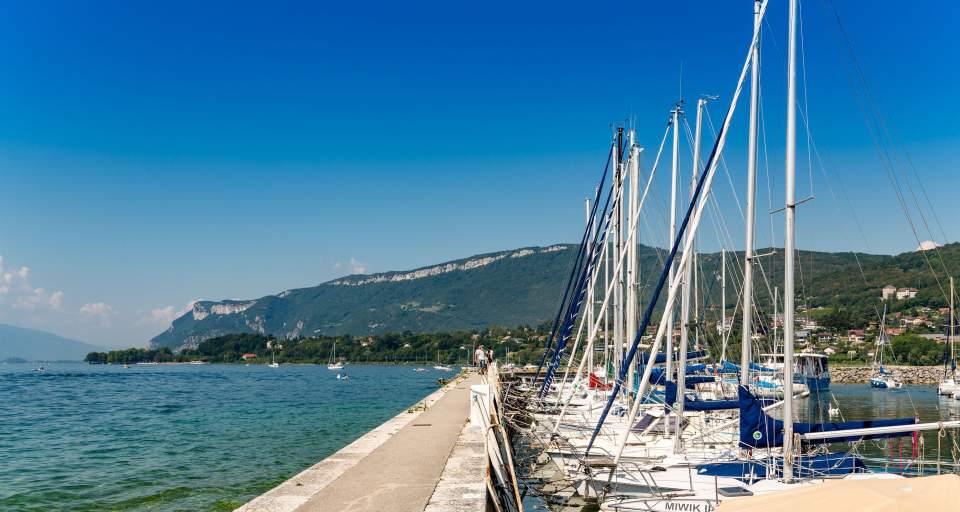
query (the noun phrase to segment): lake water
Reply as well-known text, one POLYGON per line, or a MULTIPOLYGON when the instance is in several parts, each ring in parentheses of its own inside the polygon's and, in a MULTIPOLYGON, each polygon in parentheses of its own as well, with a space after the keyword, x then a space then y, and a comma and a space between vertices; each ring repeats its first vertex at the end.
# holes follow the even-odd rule
POLYGON ((432 370, 416 373, 411 366, 348 366, 349 381, 336 380, 336 372, 317 365, 285 365, 275 369, 260 365, 111 366, 52 363, 41 374, 28 364, 0 364, 0 510, 230 510, 316 463, 437 389, 437 379, 454 373, 432 370))
MULTIPOLYGON (((348 366, 349 381, 337 381, 335 372, 317 365, 285 365, 275 370, 261 365, 200 365, 120 367, 78 364, 50 364, 42 374, 25 364, 0 364, 0 510, 230 510, 317 462, 437 389, 436 378, 452 375, 436 371, 416 372, 409 366, 348 366)), ((797 404, 799 419, 825 419, 828 400, 837 400, 847 419, 915 416, 927 421, 960 418, 960 401, 937 397, 933 387, 910 386, 898 391, 879 391, 864 385, 834 385, 829 392, 797 404)), ((925 449, 931 457, 936 449, 936 434, 926 434, 925 449)), ((878 447, 867 447, 864 451, 876 455, 878 447)))
MULTIPOLYGON (((921 422, 934 422, 942 420, 960 420, 960 402, 950 397, 938 397, 936 386, 906 385, 901 390, 884 390, 873 388, 866 384, 833 384, 828 391, 819 393, 800 401, 796 406, 798 420, 814 422, 847 421, 870 419, 918 417, 921 422), (842 416, 830 418, 828 410, 831 403, 839 406, 842 416)), ((911 458, 914 447, 910 437, 885 441, 871 441, 863 443, 857 450, 868 459, 879 457, 911 458)), ((943 431, 938 449, 938 431, 923 432, 923 451, 928 462, 935 459, 952 462, 951 448, 955 435, 960 444, 960 430, 943 431)), ((904 469, 902 466, 883 464, 890 470, 904 469)), ((925 465, 924 471, 935 471, 937 467, 925 465)), ((835 449, 844 449, 850 445, 835 445, 835 449)), ((917 470, 917 465, 905 468, 911 472, 917 470)), ((868 464, 878 469, 883 468, 868 460, 868 464)), ((921 446, 917 439, 917 453, 921 446)))

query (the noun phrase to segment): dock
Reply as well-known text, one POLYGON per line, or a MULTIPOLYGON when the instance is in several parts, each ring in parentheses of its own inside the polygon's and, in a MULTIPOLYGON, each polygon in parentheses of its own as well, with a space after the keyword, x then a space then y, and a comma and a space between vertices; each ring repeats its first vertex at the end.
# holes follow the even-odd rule
POLYGON ((470 422, 473 386, 483 387, 484 379, 474 372, 460 376, 406 411, 399 414, 322 461, 298 474, 239 508, 237 512, 308 512, 331 511, 354 512, 482 512, 488 510, 487 481, 488 456, 486 451, 484 426, 470 422))

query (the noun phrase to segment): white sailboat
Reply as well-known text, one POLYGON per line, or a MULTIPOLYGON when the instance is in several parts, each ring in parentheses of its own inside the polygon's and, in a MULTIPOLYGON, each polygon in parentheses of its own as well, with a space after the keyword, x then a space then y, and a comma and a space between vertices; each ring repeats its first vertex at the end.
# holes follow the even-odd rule
POLYGON ((274 345, 271 341, 268 341, 267 345, 271 350, 271 362, 267 366, 271 368, 277 368, 281 365, 275 361, 275 353, 276 349, 282 349, 282 346, 278 344, 274 345))
POLYGON ((336 340, 334 340, 331 355, 327 367, 330 370, 339 370, 344 368, 345 364, 344 362, 337 359, 336 352, 336 340))
POLYGON ((440 364, 440 351, 438 347, 437 352, 437 363, 433 368, 437 370, 444 371, 452 371, 452 368, 448 366, 440 364))
POLYGON ((884 347, 887 343, 887 337, 884 326, 885 322, 886 306, 882 316, 876 343, 876 351, 874 357, 874 374, 870 380, 871 387, 879 389, 899 389, 903 387, 903 384, 899 377, 893 373, 886 370, 883 364, 883 359, 884 347))
POLYGON ((954 344, 955 318, 954 309, 954 298, 955 294, 954 285, 954 278, 950 276, 950 300, 949 323, 950 361, 950 369, 938 385, 938 395, 955 396, 958 389, 960 389, 957 385, 956 362, 954 344))

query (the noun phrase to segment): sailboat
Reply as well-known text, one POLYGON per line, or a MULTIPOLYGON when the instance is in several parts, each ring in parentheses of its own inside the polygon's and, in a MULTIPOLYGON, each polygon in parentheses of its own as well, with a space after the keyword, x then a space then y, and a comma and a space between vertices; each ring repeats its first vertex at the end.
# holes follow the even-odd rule
POLYGON ((448 366, 440 364, 440 351, 438 347, 437 352, 437 363, 433 368, 437 370, 444 371, 452 371, 452 368, 448 366))
POLYGON ((881 389, 899 389, 903 387, 902 381, 895 375, 884 368, 883 363, 883 357, 884 347, 887 343, 887 337, 884 327, 885 321, 886 307, 885 305, 876 342, 876 351, 874 357, 874 362, 875 372, 870 381, 871 387, 881 389))
POLYGON ((955 351, 954 346, 954 328, 955 330, 954 299, 955 294, 954 287, 954 278, 950 276, 950 299, 949 324, 950 362, 950 368, 949 373, 945 373, 944 377, 938 385, 938 395, 956 396, 958 388, 957 383, 955 351))
POLYGON ((278 345, 274 345, 271 341, 268 341, 267 345, 271 350, 271 362, 267 366, 271 368, 278 368, 280 364, 275 361, 275 350, 282 347, 278 345))
POLYGON ((344 363, 338 360, 336 354, 336 340, 334 340, 331 354, 329 362, 327 366, 328 370, 339 370, 344 368, 344 363))

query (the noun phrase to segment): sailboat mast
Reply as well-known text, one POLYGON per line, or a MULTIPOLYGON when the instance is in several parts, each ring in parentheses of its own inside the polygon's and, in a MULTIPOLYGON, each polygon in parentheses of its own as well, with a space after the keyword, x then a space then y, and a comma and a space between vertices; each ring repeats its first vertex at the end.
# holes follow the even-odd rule
MULTIPOLYGON (((608 366, 615 372, 617 367, 614 359, 614 355, 611 349, 612 346, 609 335, 609 308, 602 308, 601 312, 603 316, 604 363, 604 373, 606 377, 608 366)), ((610 263, 610 250, 604 250, 604 290, 608 290, 610 281, 609 275, 610 263)), ((605 242, 605 248, 609 248, 611 243, 608 236, 605 242)))
MULTIPOLYGON (((683 270, 681 304, 681 316, 680 339, 676 379, 677 389, 677 400, 676 404, 677 418, 677 428, 675 432, 674 453, 682 453, 682 435, 680 427, 684 411, 685 375, 689 342, 690 310, 691 294, 693 283, 692 275, 695 250, 691 250, 690 257, 685 258, 683 270)), ((690 196, 692 201, 698 172, 699 150, 701 138, 701 118, 702 110, 705 100, 701 98, 697 103, 695 132, 694 137, 694 150, 693 169, 690 190, 690 196)), ((687 247, 694 248, 695 234, 689 230, 686 234, 687 240, 687 247)))
POLYGON ((726 321, 726 262, 725 249, 721 249, 721 333, 721 337, 726 340, 725 335, 727 330, 726 321))
MULTIPOLYGON (((751 89, 749 119, 748 148, 746 215, 746 224, 744 258, 743 297, 742 302, 743 308, 741 348, 741 385, 748 386, 750 381, 749 368, 752 352, 753 282, 753 262, 757 153, 757 127, 760 71, 760 61, 759 57, 760 45, 759 39, 751 58, 751 89)), ((760 32, 760 0, 754 0, 754 30, 760 32)))
MULTIPOLYGON (((679 151, 678 124, 682 99, 675 107, 672 112, 673 137, 672 142, 672 167, 671 190, 670 224, 668 236, 668 244, 672 244, 676 237, 676 216, 679 169, 679 151)), ((666 361, 666 375, 672 375, 673 367, 673 342, 674 316, 673 307, 664 313, 668 316, 667 328, 666 361)), ((669 282, 673 282, 675 270, 671 261, 668 277, 669 282)))
POLYGON ((955 378, 957 373, 956 363, 957 359, 953 351, 953 340, 955 325, 953 318, 953 298, 954 294, 953 287, 953 276, 950 276, 950 363, 953 375, 955 378))
POLYGON ((622 365, 624 344, 623 337, 623 262, 621 257, 623 246, 623 212, 624 184, 623 162, 619 159, 623 152, 623 127, 619 126, 617 130, 617 155, 613 162, 616 166, 617 174, 617 198, 614 214, 614 268, 619 268, 621 272, 615 273, 615 278, 613 299, 613 313, 614 317, 613 334, 617 344, 617 355, 622 365))
MULTIPOLYGON (((637 326, 636 299, 637 247, 636 232, 628 234, 627 238, 630 242, 627 248, 626 313, 626 339, 632 342, 636 334, 637 326)), ((639 149, 635 140, 635 130, 631 129, 629 133, 629 148, 630 154, 628 162, 628 168, 630 184, 629 195, 629 206, 627 228, 628 232, 636 228, 639 206, 639 149)), ((633 391, 635 376, 635 365, 631 364, 628 370, 628 390, 633 391)))
POLYGON ((785 482, 793 478, 793 379, 794 319, 795 277, 794 272, 795 260, 795 219, 796 125, 796 74, 797 0, 789 0, 788 80, 787 95, 787 107, 785 179, 785 234, 784 249, 785 253, 784 326, 784 394, 783 416, 784 426, 784 470, 783 474, 785 482))
MULTIPOLYGON (((594 322, 595 309, 594 298, 594 287, 595 281, 592 274, 589 281, 587 297, 586 320, 588 325, 593 326, 594 322)), ((594 357, 592 333, 592 328, 588 333, 589 338, 587 347, 591 347, 587 355, 589 364, 588 371, 593 373, 594 367, 594 357)), ((590 199, 585 197, 584 202, 586 226, 590 228, 590 199)), ((587 240, 588 246, 592 246, 594 241, 594 234, 595 230, 591 230, 587 236, 587 240)), ((594 274, 599 271, 599 266, 595 266, 594 274)))

